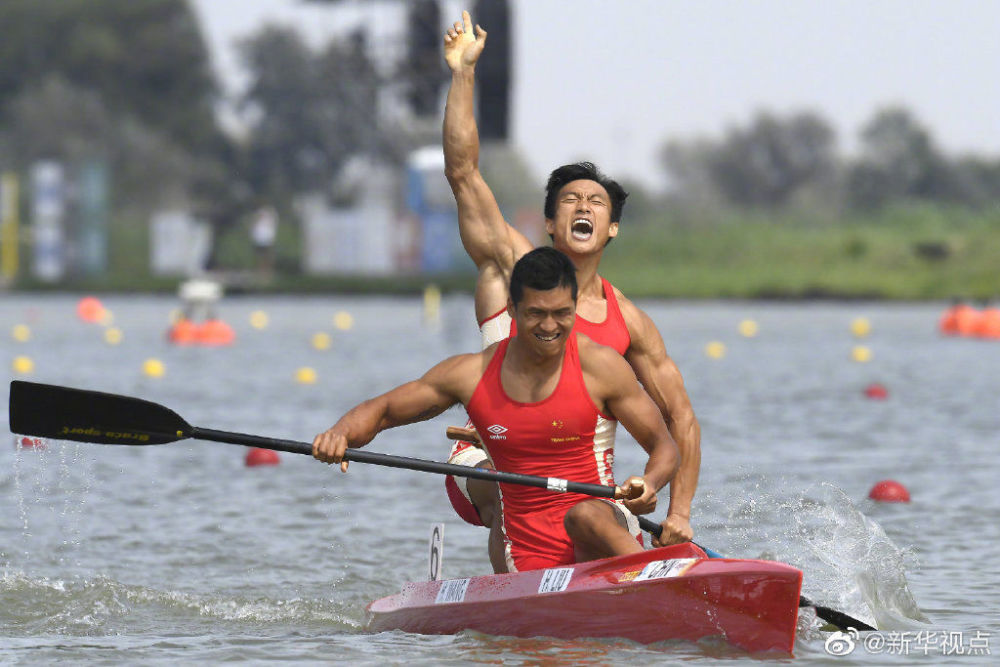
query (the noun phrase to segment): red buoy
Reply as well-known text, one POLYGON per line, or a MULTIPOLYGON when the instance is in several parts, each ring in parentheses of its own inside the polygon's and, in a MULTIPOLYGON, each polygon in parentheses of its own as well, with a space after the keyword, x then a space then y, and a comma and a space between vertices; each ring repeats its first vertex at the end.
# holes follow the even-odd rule
POLYGON ((21 437, 19 444, 20 448, 25 449, 45 450, 48 448, 45 440, 41 438, 21 437))
POLYGON ((888 396, 888 391, 886 387, 880 383, 875 382, 867 386, 864 391, 865 395, 869 398, 879 400, 885 400, 888 396))
POLYGON ((247 453, 245 459, 245 466, 252 467, 264 465, 278 465, 280 461, 278 453, 272 450, 260 448, 251 448, 247 453))
POLYGON ((77 305, 77 314, 80 319, 86 322, 92 323, 97 322, 104 316, 105 309, 100 300, 92 296, 87 296, 80 299, 77 305))
POLYGON ((881 502, 910 502, 910 495, 907 489, 901 484, 894 480, 884 480, 875 484, 870 491, 868 497, 873 500, 881 502))

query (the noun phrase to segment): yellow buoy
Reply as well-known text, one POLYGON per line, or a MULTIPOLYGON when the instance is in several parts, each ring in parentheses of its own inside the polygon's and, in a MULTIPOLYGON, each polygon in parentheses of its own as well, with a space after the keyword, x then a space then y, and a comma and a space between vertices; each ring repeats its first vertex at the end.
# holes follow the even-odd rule
POLYGON ((259 310, 255 310, 250 315, 250 323, 253 328, 260 330, 265 329, 269 324, 269 318, 266 312, 259 310))
POLYGON ((354 319, 347 311, 341 311, 335 314, 333 321, 334 325, 337 329, 346 331, 352 328, 354 324, 354 319))
POLYGON ((738 329, 741 335, 745 337, 754 337, 758 331, 758 324, 753 320, 747 319, 740 322, 738 329))
POLYGON ((11 335, 16 342, 27 342, 31 336, 31 330, 26 324, 17 324, 12 329, 11 335))
POLYGON ((29 374, 33 372, 34 366, 32 359, 26 356, 18 356, 13 359, 12 367, 15 374, 29 374))
POLYGON ((160 378, 165 374, 165 368, 163 364, 159 359, 151 358, 145 361, 143 365, 143 373, 149 377, 160 378))
POLYGON ((705 346, 705 354, 712 359, 720 359, 725 355, 726 351, 725 345, 718 341, 712 341, 705 346))
POLYGON ((104 332, 104 338, 105 342, 111 345, 116 345, 122 342, 123 336, 122 331, 116 327, 108 327, 104 332))
POLYGON ((871 329, 871 325, 868 319, 863 317, 860 317, 853 320, 850 328, 853 335, 858 338, 863 338, 869 335, 871 329))
POLYGON ((317 373, 313 368, 307 367, 301 367, 296 371, 295 378, 296 381, 301 384, 314 384, 317 380, 317 373))
POLYGON ((852 348, 851 356, 854 361, 862 363, 870 361, 872 357, 872 352, 868 347, 859 345, 852 348))
POLYGON ((330 335, 324 332, 318 332, 313 335, 311 339, 311 343, 314 348, 318 350, 326 350, 330 348, 332 341, 332 339, 330 335))
POLYGON ((436 327, 440 324, 441 292, 437 285, 432 284, 425 287, 423 294, 423 304, 424 320, 425 324, 432 327, 436 327))

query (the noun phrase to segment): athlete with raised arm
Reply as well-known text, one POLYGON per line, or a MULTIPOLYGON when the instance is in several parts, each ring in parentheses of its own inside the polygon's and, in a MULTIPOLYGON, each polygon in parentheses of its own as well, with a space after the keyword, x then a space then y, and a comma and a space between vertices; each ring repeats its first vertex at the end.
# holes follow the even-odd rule
MULTIPOLYGON (((575 265, 579 292, 576 310, 576 330, 622 354, 658 408, 682 455, 679 471, 670 485, 670 502, 660 538, 653 540, 656 546, 692 540, 690 516, 700 468, 700 429, 678 368, 667 353, 661 337, 651 318, 597 273, 605 245, 618 234, 626 194, 619 184, 603 175, 589 162, 556 168, 548 180, 544 209, 546 227, 555 248, 565 253, 575 265)), ((444 118, 443 135, 446 174, 456 199, 460 233, 465 249, 478 268, 475 308, 486 345, 507 336, 511 324, 504 311, 510 274, 517 259, 533 248, 532 242, 505 221, 494 196, 479 170, 479 138, 474 112, 475 67, 484 48, 487 34, 479 25, 474 27, 467 11, 444 36, 444 55, 452 74, 444 118)), ((497 568, 496 513, 496 485, 482 480, 447 479, 449 495, 457 512, 467 521, 492 527, 490 557, 497 568)), ((449 462, 490 467, 488 458, 469 442, 457 442, 449 462)), ((614 423, 596 437, 613 443, 614 423)))

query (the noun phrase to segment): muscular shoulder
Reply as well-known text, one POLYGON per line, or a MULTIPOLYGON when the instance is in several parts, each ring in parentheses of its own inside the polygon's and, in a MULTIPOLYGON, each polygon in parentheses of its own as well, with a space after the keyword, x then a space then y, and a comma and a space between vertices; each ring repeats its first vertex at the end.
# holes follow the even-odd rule
POLYGON ((630 346, 626 356, 634 352, 648 352, 658 350, 664 347, 662 339, 658 330, 649 315, 626 297, 622 291, 616 287, 611 286, 616 298, 630 337, 630 346))
POLYGON ((577 333, 577 338, 581 368, 586 379, 591 382, 595 383, 595 388, 602 387, 608 389, 610 393, 617 393, 623 382, 637 383, 636 377, 631 367, 621 355, 614 349, 595 342, 582 333, 577 333))
POLYGON ((446 359, 429 370, 423 379, 438 388, 454 396, 463 402, 469 398, 480 380, 496 349, 497 345, 492 345, 481 352, 456 355, 446 359))

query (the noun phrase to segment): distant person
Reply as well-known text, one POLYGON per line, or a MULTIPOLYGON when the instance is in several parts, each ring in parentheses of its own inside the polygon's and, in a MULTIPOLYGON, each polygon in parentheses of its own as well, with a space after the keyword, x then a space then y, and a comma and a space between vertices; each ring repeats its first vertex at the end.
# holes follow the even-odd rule
POLYGON ((317 459, 347 467, 343 457, 347 448, 364 446, 384 429, 432 418, 458 402, 465 405, 496 467, 507 472, 550 477, 559 475, 573 481, 614 486, 612 471, 600 454, 603 448, 595 441, 600 421, 619 420, 649 455, 642 475, 629 477, 620 488, 624 499, 618 502, 512 484, 501 483, 500 527, 504 550, 504 571, 523 571, 643 551, 634 515, 654 510, 658 491, 675 476, 679 454, 655 404, 639 385, 631 368, 616 352, 574 331, 577 291, 575 267, 565 255, 547 246, 524 254, 512 268, 507 312, 517 325, 517 333, 479 352, 451 357, 432 368, 424 376, 352 408, 336 424, 313 440, 313 453, 317 459))
POLYGON ((277 212, 274 207, 265 205, 260 207, 254 212, 251 227, 251 238, 255 253, 258 273, 268 277, 273 273, 274 265, 274 249, 279 218, 277 212))
MULTIPOLYGON (((552 172, 547 185, 544 207, 546 227, 555 248, 569 256, 576 268, 579 291, 576 313, 576 330, 622 354, 658 408, 681 452, 680 468, 670 487, 670 503, 657 546, 692 540, 690 514, 700 470, 700 429, 678 368, 667 353, 661 337, 651 318, 597 273, 605 246, 618 234, 626 193, 618 183, 602 174, 592 163, 583 162, 562 166, 552 172)), ((487 33, 477 25, 474 34, 469 12, 465 12, 444 37, 444 57, 452 73, 443 126, 443 140, 446 174, 457 202, 459 230, 465 249, 478 268, 475 307, 485 346, 508 336, 513 330, 505 307, 508 281, 516 260, 533 248, 532 242, 505 221, 494 196, 479 170, 479 138, 474 112, 474 70, 485 45, 487 33)), ((491 559, 495 564, 498 546, 495 541, 498 497, 495 483, 449 477, 446 483, 454 508, 465 520, 491 527, 491 559)), ((485 453, 471 442, 459 441, 453 448, 450 463, 487 467, 491 465, 485 453)), ((613 421, 601 427, 596 439, 612 451, 615 434, 613 421)))

